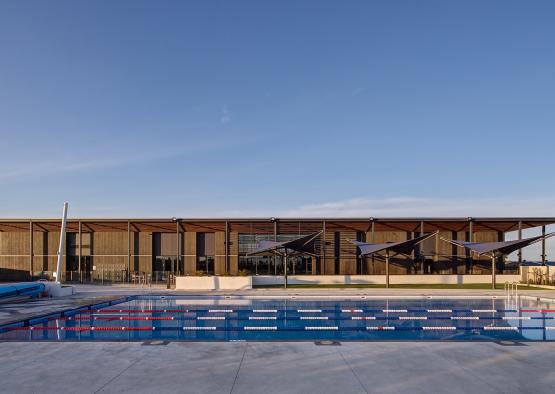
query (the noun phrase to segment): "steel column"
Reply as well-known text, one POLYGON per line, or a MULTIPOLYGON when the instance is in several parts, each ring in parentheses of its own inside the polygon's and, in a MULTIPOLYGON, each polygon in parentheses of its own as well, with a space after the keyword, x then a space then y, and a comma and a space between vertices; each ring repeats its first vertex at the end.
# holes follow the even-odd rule
POLYGON ((542 265, 545 265, 547 260, 546 251, 546 241, 545 237, 546 233, 546 227, 544 224, 542 227, 542 236, 545 238, 542 238, 541 243, 541 251, 542 249, 541 257, 542 265))
POLYGON ((81 280, 81 273, 82 253, 82 224, 80 220, 78 223, 78 267, 79 277, 81 280))
POLYGON ((385 259, 386 267, 386 288, 389 288, 389 250, 386 249, 385 259))
MULTIPOLYGON (((420 236, 423 236, 424 234, 424 221, 421 221, 420 224, 420 236)), ((421 272, 422 276, 424 274, 425 258, 425 256, 422 260, 421 258, 421 272)), ((424 254, 422 252, 422 250, 419 244, 418 248, 420 255, 424 256, 424 254)), ((419 257, 420 259, 420 256, 419 257)))
POLYGON ((321 272, 322 275, 326 275, 326 222, 327 221, 323 220, 322 245, 322 250, 323 248, 322 255, 322 266, 323 270, 321 272))
POLYGON ((127 223, 127 268, 128 282, 129 280, 131 269, 131 233, 130 229, 131 225, 129 220, 127 223))
POLYGON ((30 278, 32 281, 33 277, 33 270, 34 251, 33 244, 33 223, 31 219, 29 222, 29 240, 30 238, 29 245, 30 250, 29 253, 29 268, 30 278))
MULTIPOLYGON (((521 240, 522 238, 522 221, 519 221, 518 224, 518 239, 521 240)), ((519 264, 522 263, 522 249, 519 249, 518 252, 518 260, 519 264)))
POLYGON ((496 287, 496 271, 495 267, 496 263, 496 257, 494 253, 492 256, 492 289, 495 289, 496 287))
POLYGON ((177 219, 176 224, 176 267, 171 267, 173 268, 173 272, 171 273, 175 274, 175 268, 179 269, 180 263, 179 265, 180 259, 180 224, 179 219, 177 219))
POLYGON ((229 253, 229 224, 227 220, 226 219, 225 226, 225 240, 224 238, 225 245, 225 272, 230 275, 229 253))
POLYGON ((288 269, 287 271, 288 256, 287 249, 285 249, 284 258, 284 288, 287 289, 287 277, 288 269))
MULTIPOLYGON (((468 242, 473 242, 473 222, 471 218, 469 220, 469 238, 468 242)), ((473 270, 473 261, 472 252, 469 252, 469 266, 470 274, 472 274, 473 270)))

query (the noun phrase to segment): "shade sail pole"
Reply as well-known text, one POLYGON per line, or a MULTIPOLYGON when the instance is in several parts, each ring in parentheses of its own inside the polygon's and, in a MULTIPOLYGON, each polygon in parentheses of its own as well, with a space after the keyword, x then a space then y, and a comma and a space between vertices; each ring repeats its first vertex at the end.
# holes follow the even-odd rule
POLYGON ((385 258, 386 266, 386 288, 389 288, 389 250, 386 250, 385 258))
POLYGON ((284 256, 284 288, 287 289, 287 270, 288 256, 287 249, 285 249, 284 256))

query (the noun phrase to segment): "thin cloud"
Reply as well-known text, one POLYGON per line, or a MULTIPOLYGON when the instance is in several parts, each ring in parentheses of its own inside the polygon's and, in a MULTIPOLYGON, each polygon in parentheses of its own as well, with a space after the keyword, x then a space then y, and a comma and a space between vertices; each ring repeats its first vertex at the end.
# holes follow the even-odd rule
POLYGON ((228 108, 227 104, 224 104, 221 111, 220 122, 223 125, 225 125, 231 122, 231 113, 228 108))
POLYGON ((282 216, 287 217, 407 217, 413 216, 424 217, 453 216, 457 217, 478 216, 551 216, 555 210, 555 198, 445 198, 393 197, 391 198, 360 198, 304 205, 297 208, 282 211, 282 216))
POLYGON ((213 139, 213 140, 171 148, 165 147, 162 149, 150 149, 148 154, 137 154, 134 152, 126 152, 118 154, 117 158, 111 157, 102 157, 89 160, 81 160, 77 162, 63 158, 58 160, 40 161, 29 163, 18 163, 17 167, 10 169, 6 169, 0 172, 0 183, 16 179, 20 180, 33 177, 69 173, 77 173, 92 170, 114 168, 187 155, 193 155, 199 153, 221 149, 227 149, 234 148, 240 145, 248 144, 252 142, 248 140, 235 141, 231 142, 219 139, 213 139))

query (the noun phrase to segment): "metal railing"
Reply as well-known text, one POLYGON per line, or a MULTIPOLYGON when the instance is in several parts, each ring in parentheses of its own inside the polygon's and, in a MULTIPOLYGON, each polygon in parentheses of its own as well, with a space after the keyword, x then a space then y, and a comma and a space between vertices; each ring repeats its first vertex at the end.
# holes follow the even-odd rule
MULTIPOLYGON (((175 276, 179 274, 168 271, 155 271, 151 273, 139 271, 129 271, 122 269, 113 270, 109 269, 100 268, 92 271, 67 271, 62 273, 62 281, 69 283, 96 284, 102 285, 121 284, 127 284, 139 286, 150 286, 153 284, 164 284, 171 286, 175 286, 175 276)), ((46 279, 52 279, 47 275, 42 275, 46 279)))

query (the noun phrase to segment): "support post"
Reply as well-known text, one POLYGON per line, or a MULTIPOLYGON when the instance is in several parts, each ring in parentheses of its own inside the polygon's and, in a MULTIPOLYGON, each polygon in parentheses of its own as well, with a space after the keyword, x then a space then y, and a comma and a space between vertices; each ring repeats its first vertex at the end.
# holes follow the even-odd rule
POLYGON ((63 212, 62 223, 61 227, 60 238, 59 248, 57 257, 56 280, 57 283, 61 283, 61 273, 63 257, 63 253, 65 248, 66 233, 67 217, 68 203, 66 202, 64 203, 63 212))
POLYGON ((542 238, 541 243, 541 252, 542 250, 541 257, 542 265, 545 265, 547 260, 546 257, 546 241, 545 237, 546 233, 546 227, 544 224, 542 227, 542 236, 545 238, 542 238))
POLYGON ((322 268, 321 273, 322 275, 326 275, 326 222, 324 219, 323 224, 322 243, 323 252, 322 253, 322 268))
MULTIPOLYGON (((375 243, 375 221, 373 217, 371 220, 371 243, 375 243)), ((375 272, 375 259, 373 253, 371 256, 372 272, 373 275, 375 272)))
POLYGON ((285 249, 284 258, 284 288, 287 289, 287 279, 288 269, 287 271, 288 256, 287 249, 285 249))
POLYGON ((225 226, 225 241, 224 239, 225 245, 225 272, 230 275, 229 253, 229 224, 227 220, 226 219, 225 226))
MULTIPOLYGON (((473 222, 472 218, 469 218, 469 238, 468 242, 473 242, 473 222)), ((469 252, 469 269, 471 275, 473 272, 473 261, 472 252, 469 252)))
POLYGON ((496 261, 496 257, 494 252, 492 255, 492 289, 495 290, 496 286, 496 273, 495 275, 496 269, 495 270, 496 261))
POLYGON ((81 274, 82 254, 82 224, 80 220, 78 223, 78 265, 79 279, 81 282, 81 274))
POLYGON ((29 240, 30 238, 29 245, 30 249, 29 254, 29 268, 30 280, 33 280, 33 270, 34 272, 33 265, 34 256, 33 241, 33 223, 31 219, 29 222, 29 240))
MULTIPOLYGON (((420 255, 419 257, 421 261, 421 272, 422 276, 424 274, 425 258, 421 258, 422 255, 423 257, 423 253, 422 250, 419 244, 418 248, 420 255)), ((420 236, 423 236, 424 234, 424 221, 421 221, 420 224, 420 236)))
POLYGON ((386 288, 389 288, 389 250, 386 249, 385 261, 386 265, 386 288))
POLYGON ((180 264, 180 224, 179 219, 177 219, 176 224, 176 266, 172 273, 173 274, 175 274, 176 269, 178 272, 180 264))
MULTIPOLYGON (((522 240, 522 221, 519 221, 518 224, 518 239, 521 240, 522 240)), ((518 252, 518 260, 519 266, 522 262, 522 249, 519 249, 518 252)))
POLYGON ((127 279, 129 283, 131 268, 131 228, 130 221, 128 221, 127 224, 127 274, 128 278, 127 279))

